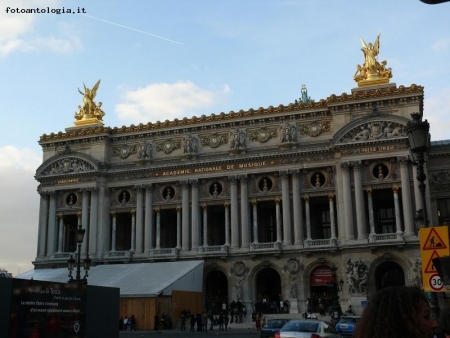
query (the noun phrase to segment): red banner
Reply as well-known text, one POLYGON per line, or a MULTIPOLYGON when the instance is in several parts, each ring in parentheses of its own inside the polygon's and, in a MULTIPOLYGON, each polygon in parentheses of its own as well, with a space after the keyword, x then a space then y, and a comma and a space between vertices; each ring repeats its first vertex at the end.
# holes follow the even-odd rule
POLYGON ((330 267, 326 266, 319 266, 311 273, 310 278, 310 286, 325 286, 329 284, 327 283, 333 282, 333 278, 330 267))

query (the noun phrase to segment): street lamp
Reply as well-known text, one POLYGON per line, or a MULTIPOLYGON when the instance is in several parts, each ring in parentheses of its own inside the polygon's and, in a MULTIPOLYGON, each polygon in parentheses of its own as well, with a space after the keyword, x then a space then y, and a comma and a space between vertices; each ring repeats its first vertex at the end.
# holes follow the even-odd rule
POLYGON ((340 318, 342 316, 342 312, 341 305, 340 305, 338 292, 343 290, 343 287, 344 281, 341 279, 338 283, 337 279, 336 270, 337 272, 337 267, 333 265, 330 269, 331 270, 332 280, 330 284, 329 285, 332 289, 333 300, 330 311, 332 316, 332 320, 337 322, 340 318))
MULTIPOLYGON (((428 218, 426 200, 426 184, 425 186, 426 175, 424 170, 425 156, 429 152, 430 143, 429 124, 427 120, 423 121, 422 118, 422 114, 418 113, 411 113, 412 120, 408 122, 405 130, 409 140, 409 147, 413 165, 417 165, 417 173, 416 178, 419 183, 418 187, 420 191, 422 204, 422 209, 417 210, 417 214, 415 220, 416 226, 417 228, 428 227, 429 223, 428 218)), ((439 307, 436 293, 431 292, 431 312, 435 319, 439 318, 439 307)))
POLYGON ((77 260, 74 259, 72 254, 68 260, 69 279, 67 283, 87 284, 88 271, 89 271, 91 264, 91 260, 88 254, 84 260, 83 259, 84 265, 85 274, 84 278, 81 278, 81 266, 80 268, 81 262, 81 245, 83 241, 85 232, 86 230, 82 228, 81 223, 76 231, 76 241, 78 245, 78 251, 77 260), (76 275, 74 280, 72 273, 75 265, 75 261, 77 263, 76 268, 76 275))

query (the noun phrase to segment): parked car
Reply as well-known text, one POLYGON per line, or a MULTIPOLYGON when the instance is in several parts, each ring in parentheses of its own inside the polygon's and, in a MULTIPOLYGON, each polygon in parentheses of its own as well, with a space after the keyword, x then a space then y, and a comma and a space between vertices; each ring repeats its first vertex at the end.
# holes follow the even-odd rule
POLYGON ((276 333, 290 320, 286 318, 277 318, 275 319, 271 319, 267 320, 265 325, 261 328, 260 334, 260 338, 273 338, 275 334, 276 333))
POLYGON ((346 335, 351 336, 355 333, 357 325, 361 317, 359 316, 343 316, 336 325, 336 331, 341 335, 346 335))
POLYGON ((279 332, 275 333, 275 338, 293 338, 291 337, 300 338, 341 338, 341 336, 336 333, 336 328, 330 323, 325 321, 319 320, 309 320, 291 320, 284 325, 279 332))

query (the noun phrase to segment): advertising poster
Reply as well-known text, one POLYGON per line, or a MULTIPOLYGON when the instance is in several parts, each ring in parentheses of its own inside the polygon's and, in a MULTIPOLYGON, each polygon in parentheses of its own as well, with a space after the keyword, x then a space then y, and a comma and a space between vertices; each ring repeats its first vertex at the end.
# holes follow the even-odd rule
POLYGON ((86 327, 85 322, 86 286, 74 284, 57 283, 28 280, 15 279, 13 283, 10 334, 10 338, 34 338, 85 337, 86 327))

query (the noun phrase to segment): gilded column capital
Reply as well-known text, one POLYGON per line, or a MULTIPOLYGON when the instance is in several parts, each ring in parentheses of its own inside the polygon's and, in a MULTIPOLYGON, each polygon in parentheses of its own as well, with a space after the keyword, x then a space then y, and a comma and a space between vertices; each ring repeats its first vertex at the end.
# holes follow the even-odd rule
POLYGON ((309 203, 309 201, 310 197, 308 196, 307 196, 303 197, 303 198, 305 202, 305 203, 309 203))
POLYGON ((60 213, 56 216, 60 219, 62 219, 64 215, 61 213, 60 213))
POLYGON ((368 195, 372 195, 372 188, 368 188, 367 190, 366 188, 366 192, 368 195))
POLYGON ((257 200, 252 200, 251 202, 252 206, 256 206, 257 204, 257 200))
POLYGON ((328 199, 329 201, 333 201, 334 199, 334 195, 332 194, 328 194, 328 199))
POLYGON ((204 211, 205 210, 207 209, 207 205, 206 204, 202 204, 201 207, 204 211))
POLYGON ((114 219, 116 216, 116 211, 111 211, 110 214, 114 219))
POLYGON ((179 212, 182 210, 182 207, 179 205, 176 206, 176 211, 179 212))
POLYGON ((225 209, 228 209, 230 205, 229 202, 225 202, 224 205, 225 209))
POLYGON ((281 198, 279 197, 277 198, 275 198, 275 202, 277 205, 281 202, 281 198))
POLYGON ((192 186, 198 186, 199 182, 199 180, 197 179, 190 179, 189 182, 192 186))
POLYGON ((134 209, 133 209, 129 212, 133 215, 137 214, 136 213, 136 210, 134 209))
POLYGON ((187 180, 183 180, 179 181, 180 186, 184 187, 188 187, 189 185, 189 181, 187 180))
POLYGON ((159 215, 161 210, 159 209, 161 208, 155 208, 154 211, 157 215, 159 215))
POLYGON ((399 190, 398 186, 394 186, 393 188, 392 186, 392 189, 394 193, 398 193, 398 188, 399 190))
POLYGON ((354 169, 359 170, 361 170, 362 166, 362 161, 352 161, 351 163, 354 169))
POLYGON ((289 170, 280 170, 279 172, 279 176, 283 178, 288 178, 289 174, 289 170))

